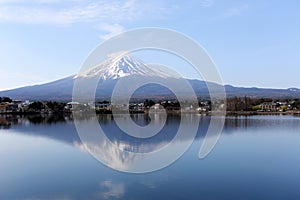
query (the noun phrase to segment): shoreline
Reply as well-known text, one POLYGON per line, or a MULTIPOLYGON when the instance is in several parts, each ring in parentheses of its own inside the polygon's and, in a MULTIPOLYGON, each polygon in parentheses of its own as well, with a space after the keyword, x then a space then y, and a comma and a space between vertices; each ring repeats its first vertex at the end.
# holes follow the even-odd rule
POLYGON ((287 115, 300 116, 300 111, 294 111, 278 112, 266 112, 250 111, 227 111, 226 114, 226 116, 246 116, 263 115, 287 115))
MULTIPOLYGON (((226 116, 246 116, 265 115, 289 115, 300 116, 300 111, 296 111, 276 112, 271 112, 245 111, 226 111, 226 116)), ((51 113, 35 112, 7 112, 3 113, 0 113, 0 116, 11 115, 18 115, 22 116, 33 115, 46 115, 44 116, 51 115, 71 115, 74 113, 70 112, 55 112, 51 113)), ((202 112, 190 111, 180 112, 180 110, 168 110, 167 109, 166 114, 174 114, 178 115, 183 114, 195 114, 211 116, 211 112, 202 112)), ((133 112, 135 111, 130 111, 130 114, 147 114, 150 112, 148 111, 139 111, 133 112)), ((108 115, 113 114, 110 112, 96 112, 96 115, 108 115)), ((165 112, 159 112, 158 110, 157 114, 163 113, 165 112)), ((121 112, 117 114, 126 114, 128 113, 123 113, 121 112)), ((218 115, 218 112, 214 114, 218 115)))

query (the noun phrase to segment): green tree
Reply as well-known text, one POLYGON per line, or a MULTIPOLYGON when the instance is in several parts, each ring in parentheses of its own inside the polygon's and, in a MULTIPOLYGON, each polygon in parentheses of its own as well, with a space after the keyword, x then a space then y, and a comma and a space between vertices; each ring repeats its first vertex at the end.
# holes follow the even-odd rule
POLYGON ((12 99, 8 97, 0 97, 0 103, 5 102, 10 102, 8 103, 12 102, 12 99))
POLYGON ((156 104, 155 103, 153 100, 150 100, 146 99, 144 103, 145 108, 146 107, 150 107, 156 104))
POLYGON ((30 110, 39 111, 45 108, 44 104, 41 102, 35 102, 31 103, 28 107, 30 110))

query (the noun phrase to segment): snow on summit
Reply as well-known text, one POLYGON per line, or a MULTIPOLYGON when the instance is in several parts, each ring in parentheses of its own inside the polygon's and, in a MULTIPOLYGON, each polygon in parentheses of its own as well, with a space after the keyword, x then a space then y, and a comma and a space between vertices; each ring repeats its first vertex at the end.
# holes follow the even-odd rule
POLYGON ((152 76, 164 78, 172 77, 176 77, 176 76, 173 71, 173 73, 166 71, 166 69, 159 69, 158 67, 150 66, 149 66, 145 64, 140 60, 128 55, 125 55, 118 59, 112 58, 107 59, 104 63, 102 63, 95 67, 89 69, 73 77, 76 78, 80 78, 78 77, 86 78, 97 77, 98 75, 101 80, 103 80, 116 79, 131 75, 152 76))

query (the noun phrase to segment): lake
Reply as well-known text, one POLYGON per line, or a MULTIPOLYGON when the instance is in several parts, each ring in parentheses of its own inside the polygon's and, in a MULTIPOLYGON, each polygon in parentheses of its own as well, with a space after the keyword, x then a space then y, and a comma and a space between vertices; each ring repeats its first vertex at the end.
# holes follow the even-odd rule
MULTIPOLYGON (((210 121, 210 116, 199 116, 200 124, 196 138, 188 150, 173 164, 155 172, 139 174, 133 174, 117 171, 106 166, 87 153, 77 133, 72 116, 25 116, 0 116, 0 199, 8 200, 63 199, 92 199, 161 200, 170 199, 175 200, 183 199, 196 200, 257 199, 300 199, 300 117, 278 115, 274 116, 249 116, 227 117, 221 137, 212 152, 204 159, 198 159, 198 153, 210 121)), ((160 147, 171 141, 181 121, 180 117, 174 115, 168 116, 166 124, 158 135, 146 141, 128 136, 118 130, 111 115, 98 115, 99 122, 109 139, 129 145, 134 149, 144 152, 151 151, 155 148, 160 147)), ((150 122, 148 117, 141 114, 131 116, 137 124, 144 125, 150 122)))

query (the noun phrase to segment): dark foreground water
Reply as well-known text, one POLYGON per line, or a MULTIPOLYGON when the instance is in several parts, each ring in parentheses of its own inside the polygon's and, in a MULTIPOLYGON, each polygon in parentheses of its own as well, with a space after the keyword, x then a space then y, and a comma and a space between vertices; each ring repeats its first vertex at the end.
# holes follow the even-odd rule
MULTIPOLYGON (((186 199, 190 200, 227 199, 273 199, 300 199, 300 118, 291 116, 268 116, 228 117, 221 138, 209 156, 202 160, 198 160, 198 152, 210 119, 206 116, 201 117, 200 127, 195 141, 185 154, 171 166, 158 171, 146 174, 130 174, 119 172, 105 166, 84 151, 71 117, 40 117, 36 116, 24 117, 0 116, 0 199, 24 199, 28 200, 43 199, 118 199, 135 200, 186 199)), ((173 136, 171 131, 177 129, 180 120, 177 116, 170 116, 161 134, 149 143, 132 141, 135 145, 145 147, 157 144, 167 143, 173 136)), ((110 115, 99 116, 100 125, 109 133, 110 139, 129 142, 134 139, 123 135, 116 128, 110 115)), ((135 119, 138 124, 146 124, 148 119, 141 115, 135 115, 135 119)))

